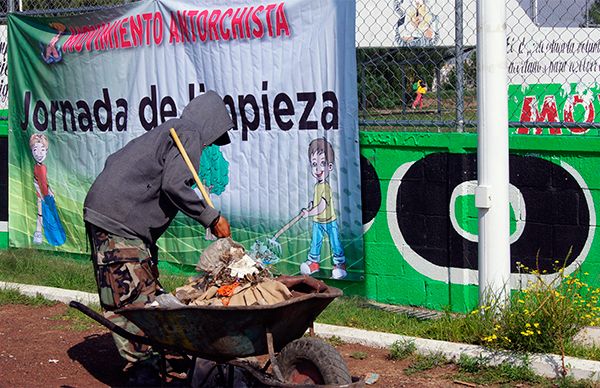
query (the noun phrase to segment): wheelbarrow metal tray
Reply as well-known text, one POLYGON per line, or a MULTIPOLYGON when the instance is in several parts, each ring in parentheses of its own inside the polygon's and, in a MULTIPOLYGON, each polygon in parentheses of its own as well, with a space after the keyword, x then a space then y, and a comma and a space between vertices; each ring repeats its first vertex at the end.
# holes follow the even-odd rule
POLYGON ((342 295, 342 290, 329 286, 325 292, 302 295, 274 305, 254 306, 234 306, 230 307, 212 306, 188 306, 175 308, 147 307, 125 308, 115 311, 124 316, 143 330, 145 336, 168 349, 183 351, 189 354, 219 362, 225 362, 237 358, 268 354, 266 332, 272 332, 274 351, 279 352, 285 345, 302 336, 320 313, 337 297, 342 295))

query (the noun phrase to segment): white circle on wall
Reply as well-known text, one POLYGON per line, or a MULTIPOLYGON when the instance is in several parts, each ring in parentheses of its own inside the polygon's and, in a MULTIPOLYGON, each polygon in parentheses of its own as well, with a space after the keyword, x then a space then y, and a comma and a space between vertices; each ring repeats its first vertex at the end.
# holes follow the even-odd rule
MULTIPOLYGON (((451 223, 455 231, 464 238, 472 242, 478 242, 478 235, 472 233, 462 228, 458 221, 456 211, 455 212, 457 198, 467 195, 474 195, 477 184, 477 180, 471 180, 463 182, 455 187, 451 194, 449 206, 449 214, 451 223)), ((516 186, 509 184, 509 197, 510 207, 514 210, 516 221, 516 230, 511 234, 510 239, 511 244, 518 240, 522 234, 525 227, 526 219, 526 208, 524 199, 522 193, 516 186)))

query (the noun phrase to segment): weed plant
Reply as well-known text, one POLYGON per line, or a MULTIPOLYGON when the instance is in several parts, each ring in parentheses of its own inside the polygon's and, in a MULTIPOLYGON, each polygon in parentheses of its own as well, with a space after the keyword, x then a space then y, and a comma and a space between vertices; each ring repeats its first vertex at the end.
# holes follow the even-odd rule
POLYGON ((401 360, 406 358, 412 355, 416 352, 416 346, 413 340, 401 340, 399 341, 395 341, 390 347, 389 356, 388 354, 388 359, 393 360, 401 360))
POLYGON ((479 323, 479 327, 487 332, 480 338, 480 343, 492 347, 503 348, 521 352, 548 353, 559 353, 563 359, 563 372, 565 372, 564 358, 574 336, 585 326, 596 326, 600 324, 599 289, 591 287, 586 281, 589 274, 578 269, 570 274, 566 274, 564 264, 551 277, 521 265, 521 269, 534 275, 534 279, 528 283, 527 287, 512 293, 509 303, 502 305, 483 306, 473 311, 470 315, 472 320, 479 323))

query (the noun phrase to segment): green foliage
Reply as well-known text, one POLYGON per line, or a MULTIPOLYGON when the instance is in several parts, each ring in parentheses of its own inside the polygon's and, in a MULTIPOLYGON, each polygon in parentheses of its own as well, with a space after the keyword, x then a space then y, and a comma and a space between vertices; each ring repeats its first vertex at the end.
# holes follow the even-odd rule
POLYGON ((413 98, 412 84, 419 79, 423 80, 428 86, 432 85, 435 75, 436 66, 441 66, 449 53, 447 49, 403 48, 359 48, 357 54, 359 101, 366 100, 366 104, 363 108, 391 109, 402 105, 403 99, 407 105, 413 98))
POLYGON ((482 337, 482 342, 487 345, 501 347, 524 352, 550 352, 565 355, 565 346, 584 326, 597 326, 600 322, 599 289, 592 288, 582 280, 589 275, 578 270, 570 275, 566 275, 563 268, 558 269, 556 277, 546 278, 538 271, 521 266, 523 270, 534 274, 535 280, 531 281, 525 289, 513 293, 509 304, 498 308, 475 310, 472 315, 477 315, 487 322, 487 327, 494 325, 486 336, 482 337))
POLYGON ((440 352, 430 354, 426 355, 417 355, 414 360, 404 371, 406 375, 410 375, 415 373, 424 371, 429 370, 449 363, 444 354, 440 352))
POLYGON ((482 357, 473 357, 463 354, 461 354, 456 364, 459 367, 459 371, 469 373, 474 373, 478 372, 483 369, 486 365, 485 359, 482 357))
POLYGON ((18 305, 41 306, 51 306, 56 304, 57 302, 47 300, 38 294, 34 297, 26 296, 20 293, 17 289, 9 288, 0 288, 0 306, 5 305, 18 305))
POLYGON ((594 26, 600 25, 600 2, 599 0, 595 0, 590 6, 588 12, 588 16, 589 24, 592 25, 596 25, 594 26))
POLYGON ((19 283, 41 285, 60 288, 80 290, 90 292, 96 292, 96 284, 94 279, 92 266, 88 259, 80 260, 73 256, 47 251, 20 249, 13 249, 0 252, 0 280, 19 283))
POLYGON ((336 335, 330 337, 326 338, 325 337, 325 341, 332 346, 335 347, 342 345, 345 343, 339 336, 334 336, 336 335))
POLYGON ((402 340, 400 341, 395 341, 390 347, 388 358, 392 360, 401 360, 406 358, 414 354, 416 350, 416 346, 413 340, 402 340))
MULTIPOLYGON (((70 255, 65 253, 48 251, 21 249, 11 249, 9 250, 0 250, 0 281, 28 284, 32 284, 97 293, 97 289, 92 266, 87 255, 70 255)), ((160 279, 161 283, 165 289, 172 290, 185 284, 187 277, 161 274, 160 279)))
POLYGON ((496 366, 487 366, 484 359, 465 356, 461 356, 457 364, 459 368, 459 373, 457 378, 462 381, 474 383, 480 385, 500 384, 515 383, 519 382, 536 384, 548 381, 536 375, 530 366, 527 359, 521 360, 514 362, 504 362, 496 366))
MULTIPOLYGON (((103 326, 79 311, 73 308, 68 308, 65 313, 56 316, 50 317, 50 320, 55 321, 62 322, 63 324, 59 326, 70 330, 81 331, 85 331, 94 328, 99 328, 103 326)), ((98 313, 102 313, 99 305, 91 305, 90 308, 98 313)))
POLYGON ((367 358, 368 358, 368 353, 361 351, 355 351, 350 354, 350 357, 354 359, 363 360, 367 358))
POLYGON ((200 171, 199 175, 202 182, 211 194, 220 195, 225 189, 228 184, 229 162, 224 157, 219 147, 215 145, 212 145, 205 148, 202 153, 200 161, 200 171))

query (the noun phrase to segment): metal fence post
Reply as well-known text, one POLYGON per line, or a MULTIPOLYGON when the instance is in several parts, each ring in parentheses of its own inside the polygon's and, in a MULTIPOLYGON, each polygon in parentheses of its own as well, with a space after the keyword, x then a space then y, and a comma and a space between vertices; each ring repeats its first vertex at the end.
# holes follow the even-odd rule
POLYGON ((455 0, 455 60, 456 82, 456 128, 457 132, 462 133, 464 130, 464 76, 463 45, 463 0, 455 0))
POLYGON ((442 85, 441 84, 441 74, 440 68, 441 64, 440 63, 436 63, 435 74, 437 89, 436 88, 437 109, 438 119, 442 121, 442 116, 441 111, 442 107, 441 94, 442 85))
POLYGON ((7 0, 7 11, 10 13, 15 11, 15 0, 7 0))
POLYGON ((407 88, 406 75, 404 65, 402 65, 401 68, 401 75, 402 81, 401 79, 402 89, 402 95, 401 99, 402 103, 402 113, 404 114, 406 113, 407 103, 407 88))

